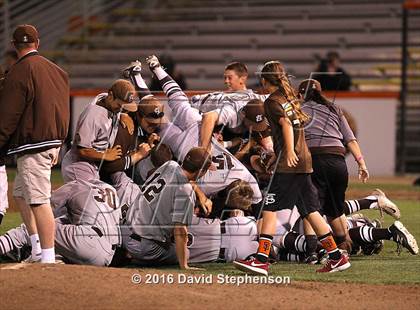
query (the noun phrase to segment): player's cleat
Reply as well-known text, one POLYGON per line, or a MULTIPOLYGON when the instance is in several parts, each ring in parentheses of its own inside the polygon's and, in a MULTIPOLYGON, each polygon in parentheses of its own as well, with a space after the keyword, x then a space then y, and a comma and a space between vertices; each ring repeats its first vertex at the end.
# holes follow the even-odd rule
POLYGON ((395 221, 394 224, 389 227, 389 231, 392 233, 392 237, 395 242, 405 248, 408 249, 411 254, 416 255, 418 254, 419 250, 417 243, 415 239, 412 234, 408 231, 402 223, 398 221, 395 221))
POLYGON ((375 189, 375 190, 372 194, 372 195, 377 197, 378 201, 377 205, 378 207, 373 208, 382 210, 387 214, 391 216, 396 219, 400 219, 401 215, 399 208, 392 201, 386 197, 385 193, 379 189, 375 189))
POLYGON ((248 260, 244 260, 234 261, 233 263, 236 268, 242 271, 258 275, 263 275, 268 276, 269 262, 263 263, 259 261, 255 258, 252 258, 248 260))
POLYGON ((22 260, 22 258, 21 249, 16 247, 4 255, 5 257, 13 262, 21 262, 22 260))
POLYGON ((152 55, 146 58, 147 65, 148 64, 150 69, 152 70, 157 67, 161 66, 161 65, 157 57, 158 56, 152 55))
POLYGON ((326 264, 321 268, 317 270, 317 272, 324 273, 330 273, 339 271, 343 271, 349 268, 351 265, 348 258, 348 255, 342 253, 340 259, 336 260, 334 260, 328 259, 326 264))
POLYGON ((41 261, 41 254, 37 255, 34 259, 31 254, 28 258, 25 258, 27 259, 20 261, 23 263, 40 263, 41 261))
POLYGON ((305 263, 310 265, 314 265, 318 263, 318 255, 314 253, 315 254, 312 254, 306 257, 304 260, 305 263))
POLYGON ((123 77, 127 79, 128 79, 133 75, 138 74, 136 73, 141 73, 141 67, 142 69, 141 62, 138 60, 135 61, 130 63, 127 67, 123 69, 122 74, 123 77))

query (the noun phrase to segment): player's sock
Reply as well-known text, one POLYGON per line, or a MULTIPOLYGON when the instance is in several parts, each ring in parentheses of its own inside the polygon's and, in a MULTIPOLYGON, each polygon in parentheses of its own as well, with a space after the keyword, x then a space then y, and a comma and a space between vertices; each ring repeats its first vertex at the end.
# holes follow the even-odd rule
POLYGON ((267 262, 269 257, 271 246, 273 240, 273 236, 264 234, 261 234, 259 238, 259 245, 258 250, 256 256, 257 260, 263 263, 267 262))
POLYGON ((31 254, 33 259, 38 261, 41 254, 41 247, 40 243, 39 236, 38 234, 32 234, 34 235, 30 235, 31 247, 32 247, 31 254))
POLYGON ((4 235, 0 236, 0 255, 3 255, 13 250, 14 246, 12 240, 8 234, 7 233, 4 235))
POLYGON ((319 237, 318 238, 323 248, 327 251, 329 259, 335 260, 339 260, 341 256, 341 254, 337 246, 331 233, 329 233, 319 237))
POLYGON ((155 74, 159 81, 162 80, 168 76, 169 76, 167 72, 160 66, 158 66, 152 69, 154 74, 155 74))
POLYGON ((139 73, 138 73, 133 76, 132 80, 135 86, 138 93, 139 99, 143 99, 143 98, 152 96, 152 95, 141 74, 139 73))
POLYGON ((392 238, 392 234, 389 230, 388 228, 378 228, 366 226, 360 226, 362 227, 358 227, 350 229, 349 232, 350 237, 354 243, 362 244, 365 243, 373 243, 380 240, 391 240, 392 238))
POLYGON ((284 235, 282 245, 286 250, 291 251, 303 253, 305 252, 306 245, 305 236, 293 231, 289 231, 284 235))
POLYGON ((55 249, 53 248, 49 248, 47 249, 42 249, 41 256, 41 263, 55 263, 55 249))
POLYGON ((361 210, 371 209, 377 207, 377 203, 378 201, 377 197, 373 196, 368 196, 364 198, 357 200, 346 200, 345 202, 345 206, 344 211, 345 215, 349 215, 350 214, 355 213, 361 210))
POLYGON ((318 239, 316 235, 305 235, 306 245, 305 254, 307 257, 316 253, 316 251, 318 243, 318 239))

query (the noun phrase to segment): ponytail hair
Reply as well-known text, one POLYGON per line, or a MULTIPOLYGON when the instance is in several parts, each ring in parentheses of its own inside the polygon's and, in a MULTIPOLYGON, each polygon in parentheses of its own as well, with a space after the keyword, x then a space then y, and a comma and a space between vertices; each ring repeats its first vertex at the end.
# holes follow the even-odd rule
POLYGON ((261 71, 261 78, 263 78, 269 83, 274 86, 278 87, 279 90, 286 99, 288 103, 290 103, 297 117, 301 123, 306 122, 309 118, 301 109, 301 101, 298 97, 296 92, 292 87, 286 72, 284 68, 283 64, 278 61, 270 61, 265 63, 261 71))
POLYGON ((317 80, 311 79, 306 79, 299 84, 298 90, 300 95, 304 102, 311 101, 315 102, 318 104, 324 105, 328 107, 330 111, 335 112, 334 104, 325 97, 322 93, 321 85, 317 80))

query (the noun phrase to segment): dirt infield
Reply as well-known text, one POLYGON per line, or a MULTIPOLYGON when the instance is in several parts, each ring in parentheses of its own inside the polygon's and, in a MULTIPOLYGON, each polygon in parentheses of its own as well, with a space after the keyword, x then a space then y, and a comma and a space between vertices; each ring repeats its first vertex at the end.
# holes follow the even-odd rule
MULTIPOLYGON (((334 308, 349 309, 420 309, 420 286, 407 286, 309 282, 292 282, 288 285, 276 284, 244 285, 238 286, 229 284, 132 284, 131 279, 132 275, 137 272, 145 278, 145 271, 133 269, 100 268, 74 265, 7 264, 0 267, 0 292, 3 297, 0 301, 2 309, 20 309, 24 308, 39 309, 197 309, 252 309, 256 308, 265 309, 289 308, 296 309, 317 309, 326 308, 332 301, 335 294, 334 308)), ((162 271, 148 269, 147 273, 163 274, 162 271)))

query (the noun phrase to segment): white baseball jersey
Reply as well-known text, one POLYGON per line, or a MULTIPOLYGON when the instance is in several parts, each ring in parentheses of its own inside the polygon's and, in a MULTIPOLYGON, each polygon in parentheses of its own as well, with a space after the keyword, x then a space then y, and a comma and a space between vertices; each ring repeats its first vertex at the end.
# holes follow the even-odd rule
POLYGON ((6 212, 7 207, 8 209, 8 194, 7 196, 8 190, 8 185, 6 169, 5 165, 1 165, 3 166, 0 166, 0 213, 4 215, 6 212))
POLYGON ((121 239, 119 225, 121 217, 121 210, 119 200, 115 189, 110 185, 99 180, 83 181, 85 180, 78 180, 67 183, 52 193, 51 202, 55 208, 54 212, 56 217, 65 217, 72 225, 81 225, 94 226, 99 229, 105 238, 112 244, 121 244, 121 239))
POLYGON ((224 125, 229 128, 234 129, 239 127, 242 123, 241 109, 252 99, 258 99, 264 102, 268 95, 262 95, 254 93, 252 90, 248 89, 248 90, 228 92, 217 92, 200 95, 196 95, 191 98, 191 106, 197 109, 202 113, 213 111, 217 112, 219 116, 218 121, 218 125, 224 125))
POLYGON ((97 102, 106 97, 107 93, 102 93, 95 98, 84 110, 79 117, 71 149, 66 154, 62 163, 62 170, 63 178, 66 183, 73 180, 78 179, 86 180, 99 178, 98 171, 99 168, 97 163, 85 160, 79 157, 77 150, 78 147, 94 149, 99 152, 103 152, 114 144, 118 129, 120 113, 113 113, 101 106, 97 105, 97 102))
MULTIPOLYGON (((188 98, 185 94, 171 78, 163 85, 163 89, 168 96, 168 104, 173 113, 173 122, 163 125, 160 132, 161 141, 169 146, 178 160, 182 161, 190 149, 199 145, 199 141, 200 129, 202 117, 197 109, 192 108, 188 98)), ((257 203, 263 199, 256 180, 244 165, 224 148, 214 139, 211 140, 212 148, 211 150, 212 160, 218 170, 214 171, 208 171, 199 181, 200 187, 206 195, 210 196, 222 190, 234 181, 240 179, 249 182, 254 192, 253 203, 257 203)))
POLYGON ((232 217, 224 221, 217 219, 209 219, 193 217, 193 221, 188 228, 189 238, 189 262, 194 263, 198 263, 209 262, 218 260, 220 252, 222 257, 226 262, 231 262, 238 259, 244 259, 250 255, 256 253, 258 246, 258 236, 256 223, 255 219, 247 217, 232 217))
POLYGON ((123 173, 116 173, 112 175, 112 180, 120 196, 121 202, 129 207, 126 218, 126 223, 130 227, 131 231, 145 239, 153 240, 166 243, 170 243, 172 239, 174 225, 178 223, 188 225, 191 223, 196 197, 191 185, 177 162, 169 161, 157 169, 146 181, 141 188, 123 173))

